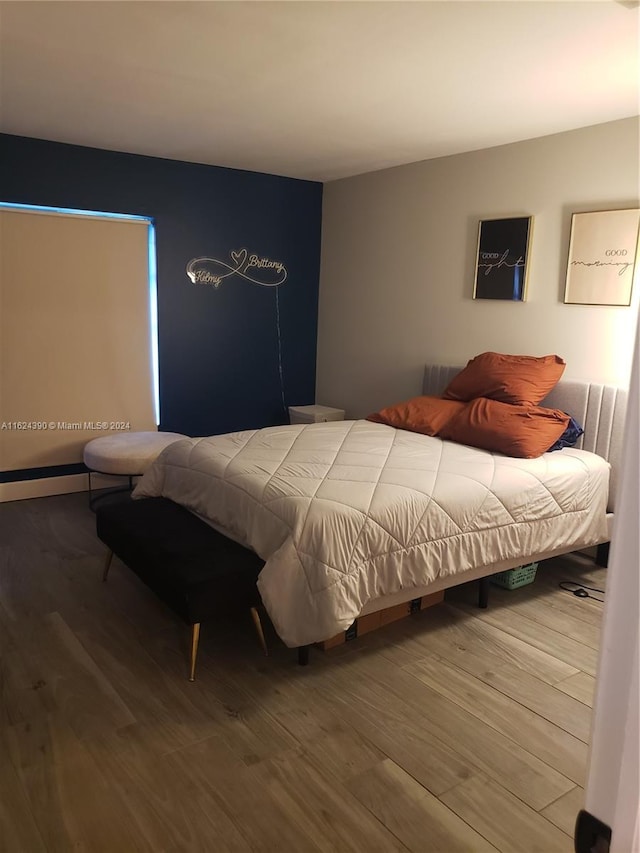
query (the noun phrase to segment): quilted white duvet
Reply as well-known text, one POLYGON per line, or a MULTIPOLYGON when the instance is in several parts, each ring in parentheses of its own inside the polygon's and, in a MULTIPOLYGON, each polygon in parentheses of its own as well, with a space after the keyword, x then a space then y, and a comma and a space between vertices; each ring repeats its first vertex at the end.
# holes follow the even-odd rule
POLYGON ((163 496, 183 505, 266 560, 258 582, 261 597, 282 640, 291 647, 324 640, 346 629, 371 599, 428 583, 437 578, 521 556, 594 543, 605 537, 609 465, 600 456, 569 448, 531 460, 516 459, 364 421, 285 426, 179 441, 166 448, 137 485, 133 497, 163 496))

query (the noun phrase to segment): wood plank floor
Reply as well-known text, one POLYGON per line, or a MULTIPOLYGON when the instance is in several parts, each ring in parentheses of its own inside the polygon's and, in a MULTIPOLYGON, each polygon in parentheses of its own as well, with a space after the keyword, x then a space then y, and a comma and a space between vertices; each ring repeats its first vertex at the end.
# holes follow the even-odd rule
POLYGON ((473 585, 450 591, 444 603, 328 653, 312 650, 310 667, 298 668, 294 655, 268 630, 271 655, 263 658, 249 620, 203 626, 197 682, 186 681, 186 628, 116 559, 107 584, 100 583, 104 549, 95 536, 95 521, 83 494, 0 504, 0 852, 17 853, 36 851, 214 851, 256 851, 364 853, 484 851, 570 853, 576 811, 581 808, 602 605, 559 590, 557 581, 578 579, 601 588, 607 574, 582 555, 543 563, 534 585, 511 592, 492 587, 489 610, 475 609, 473 585))

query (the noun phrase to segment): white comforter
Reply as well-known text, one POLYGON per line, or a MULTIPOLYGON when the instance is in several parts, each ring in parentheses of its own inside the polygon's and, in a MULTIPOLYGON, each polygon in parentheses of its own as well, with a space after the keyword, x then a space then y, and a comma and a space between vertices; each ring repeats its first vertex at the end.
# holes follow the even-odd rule
POLYGON ((570 448, 531 460, 516 459, 364 421, 344 421, 318 424, 284 426, 196 439, 179 440, 165 449, 137 486, 133 497, 164 496, 188 508, 237 541, 255 551, 266 563, 257 582, 261 596, 279 635, 288 646, 297 646, 324 640, 346 629, 370 599, 429 583, 433 579, 517 557, 594 543, 605 538, 609 465, 600 456, 570 448))

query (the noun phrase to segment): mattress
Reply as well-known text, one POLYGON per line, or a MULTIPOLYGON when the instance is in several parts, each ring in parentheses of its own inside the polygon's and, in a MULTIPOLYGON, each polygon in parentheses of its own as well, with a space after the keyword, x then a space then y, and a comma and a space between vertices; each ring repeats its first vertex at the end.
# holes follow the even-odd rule
POLYGON ((262 599, 280 637, 291 648, 323 640, 347 629, 369 601, 503 560, 592 544, 605 539, 609 464, 595 453, 569 448, 532 459, 518 459, 360 420, 266 428, 204 438, 179 440, 165 449, 137 485, 133 497, 163 496, 181 504, 230 537, 255 551, 266 563, 257 582, 262 599))

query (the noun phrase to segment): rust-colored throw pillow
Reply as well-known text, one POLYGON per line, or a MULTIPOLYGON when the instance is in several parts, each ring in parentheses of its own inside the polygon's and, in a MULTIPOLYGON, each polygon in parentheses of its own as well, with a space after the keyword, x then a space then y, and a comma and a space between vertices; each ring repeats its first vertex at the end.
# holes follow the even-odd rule
POLYGON ((569 415, 558 410, 534 406, 513 405, 485 398, 478 398, 465 406, 440 432, 441 438, 491 451, 496 451, 512 457, 535 458, 548 451, 564 432, 570 421, 569 415))
POLYGON ((420 396, 383 409, 368 416, 367 420, 431 436, 438 434, 448 421, 464 409, 465 403, 429 396, 420 396))
POLYGON ((470 360, 465 368, 455 376, 442 396, 447 399, 468 401, 476 398, 485 397, 507 403, 536 405, 541 402, 557 383, 563 374, 566 364, 557 354, 540 357, 511 355, 492 352, 485 352, 470 360))

